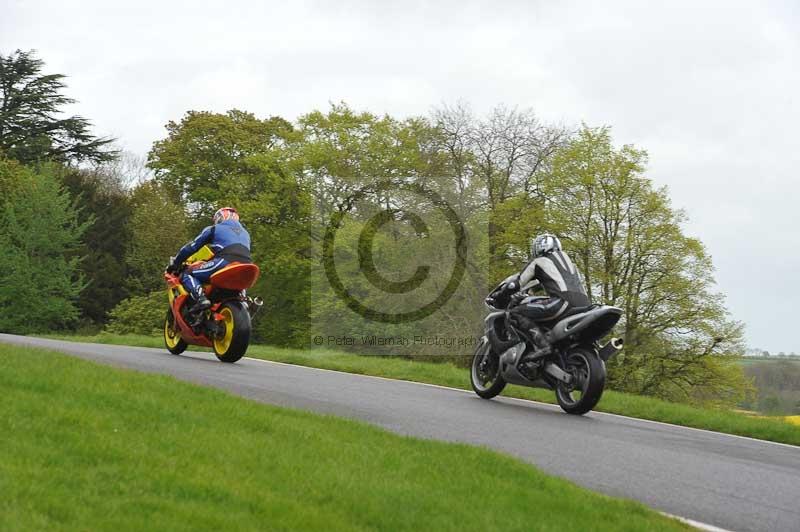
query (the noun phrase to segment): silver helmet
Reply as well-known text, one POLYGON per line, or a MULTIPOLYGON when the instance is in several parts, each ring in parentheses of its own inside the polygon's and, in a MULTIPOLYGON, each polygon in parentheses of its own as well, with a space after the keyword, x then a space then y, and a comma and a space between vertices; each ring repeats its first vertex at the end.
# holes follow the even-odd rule
POLYGON ((531 241, 531 254, 532 258, 540 257, 557 250, 561 250, 561 244, 558 238, 554 235, 545 233, 537 236, 531 241))

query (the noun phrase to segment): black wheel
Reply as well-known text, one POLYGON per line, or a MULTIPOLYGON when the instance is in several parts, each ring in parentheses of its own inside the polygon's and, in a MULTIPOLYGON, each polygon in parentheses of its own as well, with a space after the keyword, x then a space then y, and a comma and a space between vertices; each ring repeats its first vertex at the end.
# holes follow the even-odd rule
POLYGON ((586 348, 576 348, 567 353, 565 370, 573 377, 573 382, 568 385, 559 382, 556 388, 556 398, 562 409, 569 414, 582 415, 590 411, 597 404, 601 397, 604 389, 606 375, 605 364, 596 354, 593 350, 586 348))
POLYGON ((492 350, 487 338, 484 336, 480 340, 473 358, 471 366, 471 381, 472 387, 476 394, 482 398, 486 399, 490 399, 498 395, 506 387, 506 382, 500 373, 499 358, 492 350))
POLYGON ((170 308, 168 309, 166 314, 164 326, 164 336, 165 346, 170 353, 176 355, 180 354, 186 350, 187 344, 181 337, 179 332, 175 330, 174 323, 174 317, 170 308))
POLYGON ((238 361, 245 353, 248 347, 251 329, 250 316, 243 303, 238 301, 230 301, 222 304, 217 312, 222 315, 223 319, 220 323, 221 329, 213 341, 213 349, 218 359, 223 362, 232 363, 238 361))

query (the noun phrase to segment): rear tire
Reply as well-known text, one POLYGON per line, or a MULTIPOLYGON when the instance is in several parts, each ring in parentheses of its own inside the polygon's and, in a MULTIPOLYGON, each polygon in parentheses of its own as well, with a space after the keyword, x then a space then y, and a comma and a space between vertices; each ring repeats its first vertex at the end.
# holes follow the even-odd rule
POLYGON ((478 396, 485 399, 490 399, 500 394, 507 384, 503 377, 499 374, 500 370, 499 365, 499 357, 491 351, 491 347, 486 336, 481 338, 472 360, 470 376, 471 384, 473 389, 478 396))
POLYGON ((171 309, 168 309, 166 314, 164 328, 164 339, 166 348, 172 355, 178 355, 185 351, 187 347, 187 343, 182 338, 179 332, 174 329, 174 317, 171 309))
POLYGON ((605 384, 606 374, 605 364, 593 350, 581 347, 571 350, 566 357, 567 368, 562 368, 572 375, 576 381, 574 385, 569 386, 559 383, 556 387, 556 397, 559 404, 565 412, 575 415, 582 415, 593 409, 599 401, 603 393, 605 384), (580 397, 576 396, 580 392, 580 397))
POLYGON ((224 319, 221 323, 223 329, 219 337, 213 340, 213 346, 215 354, 220 361, 228 363, 234 363, 243 357, 248 347, 251 330, 250 315, 242 302, 236 301, 230 301, 222 304, 217 312, 222 315, 224 319))

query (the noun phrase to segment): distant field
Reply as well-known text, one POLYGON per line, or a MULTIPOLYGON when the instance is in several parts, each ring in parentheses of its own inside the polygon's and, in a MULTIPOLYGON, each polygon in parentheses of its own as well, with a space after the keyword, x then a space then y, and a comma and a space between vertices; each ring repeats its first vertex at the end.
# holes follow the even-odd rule
POLYGON ((759 363, 772 363, 784 361, 800 365, 800 357, 783 357, 771 356, 769 357, 740 357, 739 362, 743 365, 749 365, 759 363))
POLYGON ((120 370, 48 351, 0 345, 0 530, 109 530, 407 530, 685 530, 689 527, 636 503, 594 493, 544 473, 516 459, 482 448, 398 436, 360 422, 268 406, 167 377, 120 370))
MULTIPOLYGON (((698 428, 791 444, 800 445, 800 429, 778 417, 755 417, 726 410, 705 409, 683 404, 672 403, 657 399, 606 390, 596 409, 601 411, 698 428)), ((421 362, 400 358, 365 356, 324 349, 306 350, 277 348, 272 346, 252 345, 247 356, 312 367, 455 387, 470 390, 468 370, 446 363, 421 362)), ((134 335, 115 335, 104 333, 96 336, 49 336, 66 340, 163 348, 163 339, 155 337, 134 335)), ((554 394, 548 390, 509 386, 503 394, 509 396, 551 403, 555 402, 554 394)))
POLYGON ((800 359, 789 357, 774 357, 747 357, 741 359, 742 368, 748 378, 752 380, 757 390, 757 397, 743 406, 750 410, 755 410, 761 413, 774 416, 780 416, 800 414, 800 359))

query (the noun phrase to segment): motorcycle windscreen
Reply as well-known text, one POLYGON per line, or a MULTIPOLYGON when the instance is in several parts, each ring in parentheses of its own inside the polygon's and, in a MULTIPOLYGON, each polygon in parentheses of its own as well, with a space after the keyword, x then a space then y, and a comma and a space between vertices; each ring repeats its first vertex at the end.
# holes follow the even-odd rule
POLYGON ((213 286, 233 290, 243 290, 252 287, 258 278, 260 273, 258 266, 254 264, 249 264, 233 263, 223 268, 211 276, 210 281, 213 286))

